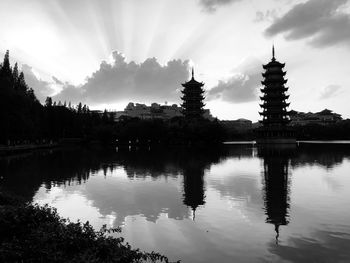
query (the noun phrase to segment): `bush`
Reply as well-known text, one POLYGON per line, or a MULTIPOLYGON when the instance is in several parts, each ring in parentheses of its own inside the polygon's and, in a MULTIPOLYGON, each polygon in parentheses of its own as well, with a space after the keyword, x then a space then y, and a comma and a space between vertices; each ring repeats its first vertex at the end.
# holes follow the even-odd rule
POLYGON ((120 232, 120 228, 112 229, 108 229, 104 225, 100 231, 95 231, 89 222, 83 223, 80 222, 74 223, 60 217, 55 209, 48 206, 30 205, 6 205, 0 207, 0 261, 3 262, 168 262, 168 259, 164 256, 154 252, 150 253, 142 252, 137 249, 132 249, 128 243, 124 243, 123 237, 116 238, 109 235, 109 233, 120 232))

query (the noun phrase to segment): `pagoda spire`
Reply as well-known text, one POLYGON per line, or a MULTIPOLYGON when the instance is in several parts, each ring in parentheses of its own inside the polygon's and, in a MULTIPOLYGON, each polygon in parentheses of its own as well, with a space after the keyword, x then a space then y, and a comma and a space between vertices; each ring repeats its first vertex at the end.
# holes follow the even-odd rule
POLYGON ((192 79, 194 79, 194 67, 192 67, 192 79))
POLYGON ((272 50, 272 61, 275 61, 275 50, 274 45, 273 43, 272 50))

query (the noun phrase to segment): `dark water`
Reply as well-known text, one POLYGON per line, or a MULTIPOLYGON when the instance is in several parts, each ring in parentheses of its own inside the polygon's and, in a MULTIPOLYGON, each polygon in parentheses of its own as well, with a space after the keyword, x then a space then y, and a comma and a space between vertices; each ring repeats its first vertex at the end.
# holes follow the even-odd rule
POLYGON ((134 246, 149 251, 155 250, 168 256, 173 260, 180 259, 184 262, 350 262, 350 144, 301 144, 295 148, 257 148, 250 145, 227 145, 221 148, 196 150, 180 149, 127 149, 117 151, 113 149, 70 149, 40 152, 0 159, 1 187, 18 194, 27 200, 56 207, 61 215, 76 220, 88 221, 98 228, 104 224, 123 227, 122 235, 134 246))

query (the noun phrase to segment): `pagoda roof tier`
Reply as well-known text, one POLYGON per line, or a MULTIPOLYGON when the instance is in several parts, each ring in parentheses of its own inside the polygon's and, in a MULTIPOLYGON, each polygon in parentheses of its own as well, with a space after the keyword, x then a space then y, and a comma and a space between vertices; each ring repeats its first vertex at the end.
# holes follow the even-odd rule
POLYGON ((282 119, 274 120, 262 119, 264 120, 260 120, 265 124, 267 124, 272 125, 270 124, 274 125, 272 124, 276 125, 277 123, 277 125, 282 124, 286 124, 290 123, 290 120, 288 119, 282 119))
POLYGON ((265 101, 267 100, 276 99, 280 99, 284 100, 288 99, 290 95, 280 94, 274 95, 276 94, 264 94, 264 96, 260 97, 260 99, 265 101))
POLYGON ((288 117, 287 111, 278 111, 274 112, 263 110, 265 111, 259 112, 260 117, 261 116, 270 118, 268 119, 280 119, 279 115, 283 115, 283 117, 288 117), (267 116, 272 116, 270 117, 267 116))
POLYGON ((267 78, 269 79, 265 79, 264 81, 261 81, 261 84, 265 86, 269 84, 276 84, 274 83, 286 84, 288 80, 287 79, 279 78, 281 79, 277 79, 267 78))
POLYGON ((284 92, 288 91, 288 87, 280 86, 268 86, 270 87, 265 87, 259 90, 264 93, 271 91, 273 92, 277 90, 280 91, 284 92))
POLYGON ((196 106, 201 105, 199 106, 204 106, 205 104, 201 102, 197 102, 199 103, 183 103, 180 105, 184 107, 187 106, 196 106))
POLYGON ((191 101, 191 102, 194 101, 203 100, 206 98, 203 96, 199 96, 195 97, 195 98, 191 96, 191 97, 186 96, 182 96, 181 98, 182 100, 191 101))
POLYGON ((264 108, 265 109, 261 109, 264 110, 260 113, 264 114, 268 114, 272 115, 277 114, 282 114, 288 116, 289 116, 291 111, 290 111, 285 108, 283 110, 279 109, 277 112, 276 110, 274 111, 268 110, 264 108))
POLYGON ((287 111, 277 111, 273 112, 264 110, 261 112, 259 112, 259 116, 260 115, 267 118, 272 119, 280 119, 282 117, 286 117, 286 118, 290 116, 287 113, 287 111), (283 116, 280 116, 281 115, 283 116))
POLYGON ((286 79, 282 76, 281 76, 273 75, 275 76, 271 76, 264 78, 264 81, 267 83, 283 83, 285 80, 286 79))
POLYGON ((291 103, 281 102, 280 103, 276 103, 272 104, 273 103, 265 104, 259 104, 261 108, 268 109, 276 107, 288 107, 290 104, 291 103))
POLYGON ((193 102, 185 102, 181 104, 183 107, 191 107, 202 106, 206 105, 202 102, 195 103, 193 102))
POLYGON ((284 122, 290 122, 290 119, 286 118, 268 118, 264 117, 262 120, 262 121, 270 123, 275 123, 283 121, 284 122))
POLYGON ((277 106, 267 107, 260 104, 261 109, 267 114, 273 115, 276 114, 278 115, 281 114, 285 115, 284 114, 288 115, 287 107, 289 107, 289 105, 283 106, 277 106))
POLYGON ((277 122, 271 122, 264 120, 262 120, 261 123, 263 123, 265 127, 273 127, 284 126, 288 124, 289 123, 291 122, 288 120, 281 121, 277 122))
POLYGON ((274 75, 281 76, 285 76, 287 72, 282 70, 274 71, 276 70, 268 70, 263 73, 262 74, 263 77, 266 77, 274 75))
POLYGON ((262 65, 264 69, 279 68, 283 68, 285 67, 285 63, 281 63, 273 59, 267 64, 263 65, 262 65))
POLYGON ((200 88, 193 88, 189 90, 188 89, 182 90, 181 93, 185 95, 192 95, 201 96, 206 92, 200 88))
POLYGON ((194 79, 194 77, 192 77, 191 80, 185 83, 181 84, 184 87, 200 87, 204 86, 204 83, 203 82, 199 82, 194 79))

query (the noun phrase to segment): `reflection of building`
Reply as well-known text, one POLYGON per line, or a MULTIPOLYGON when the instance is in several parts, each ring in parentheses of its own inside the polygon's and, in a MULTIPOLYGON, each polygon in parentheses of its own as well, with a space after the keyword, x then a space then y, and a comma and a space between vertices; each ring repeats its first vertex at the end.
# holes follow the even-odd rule
POLYGON ((283 69, 285 65, 279 62, 275 59, 274 49, 273 47, 272 56, 272 60, 267 64, 262 66, 266 71, 262 74, 264 78, 262 82, 264 88, 260 90, 263 94, 261 98, 262 102, 261 107, 263 111, 259 113, 263 118, 261 121, 263 127, 257 129, 257 143, 294 143, 296 142, 293 131, 290 127, 287 126, 290 120, 289 120, 287 108, 290 104, 286 100, 290 97, 286 93, 288 89, 285 85, 287 81, 284 77, 286 73, 283 69))
POLYGON ((192 208, 193 214, 193 220, 195 217, 195 212, 198 206, 204 205, 205 201, 204 176, 204 167, 197 167, 195 162, 194 165, 189 165, 183 169, 184 183, 184 198, 183 200, 184 204, 192 208))
POLYGON ((341 115, 336 113, 334 113, 330 110, 326 109, 322 111, 315 113, 310 112, 306 113, 304 112, 290 111, 290 115, 291 123, 289 123, 293 126, 301 126, 311 124, 326 125, 333 124, 342 120, 341 115))
POLYGON ((184 183, 183 188, 183 202, 186 206, 191 207, 193 215, 193 221, 195 218, 195 214, 197 207, 205 205, 205 185, 204 181, 205 169, 214 163, 218 162, 220 158, 226 155, 226 153, 221 147, 213 149, 213 148, 197 150, 192 149, 192 150, 187 149, 181 152, 181 168, 183 172, 184 183))
POLYGON ((201 148, 200 150, 193 148, 173 148, 169 149, 160 147, 161 148, 143 149, 135 149, 130 151, 125 149, 118 152, 118 155, 114 157, 113 161, 123 166, 129 178, 137 177, 142 178, 147 176, 158 177, 164 177, 171 176, 176 177, 182 174, 183 176, 183 204, 190 208, 192 211, 192 216, 194 220, 197 208, 205 204, 205 183, 204 181, 205 169, 209 167, 213 164, 219 162, 221 158, 225 158, 228 153, 226 148, 218 147, 201 148))
POLYGON ((195 119, 197 119, 203 117, 204 111, 203 106, 204 108, 204 88, 203 90, 204 83, 200 82, 197 82, 194 78, 194 72, 192 68, 192 76, 191 80, 183 84, 184 90, 182 90, 183 95, 181 99, 183 100, 183 102, 181 106, 183 107, 183 113, 186 118, 195 119))
POLYGON ((293 151, 291 148, 275 147, 258 147, 258 155, 264 159, 264 194, 265 210, 267 217, 266 222, 274 225, 276 233, 276 242, 278 241, 279 233, 279 226, 288 224, 289 196, 289 186, 288 169, 290 156, 293 151))

